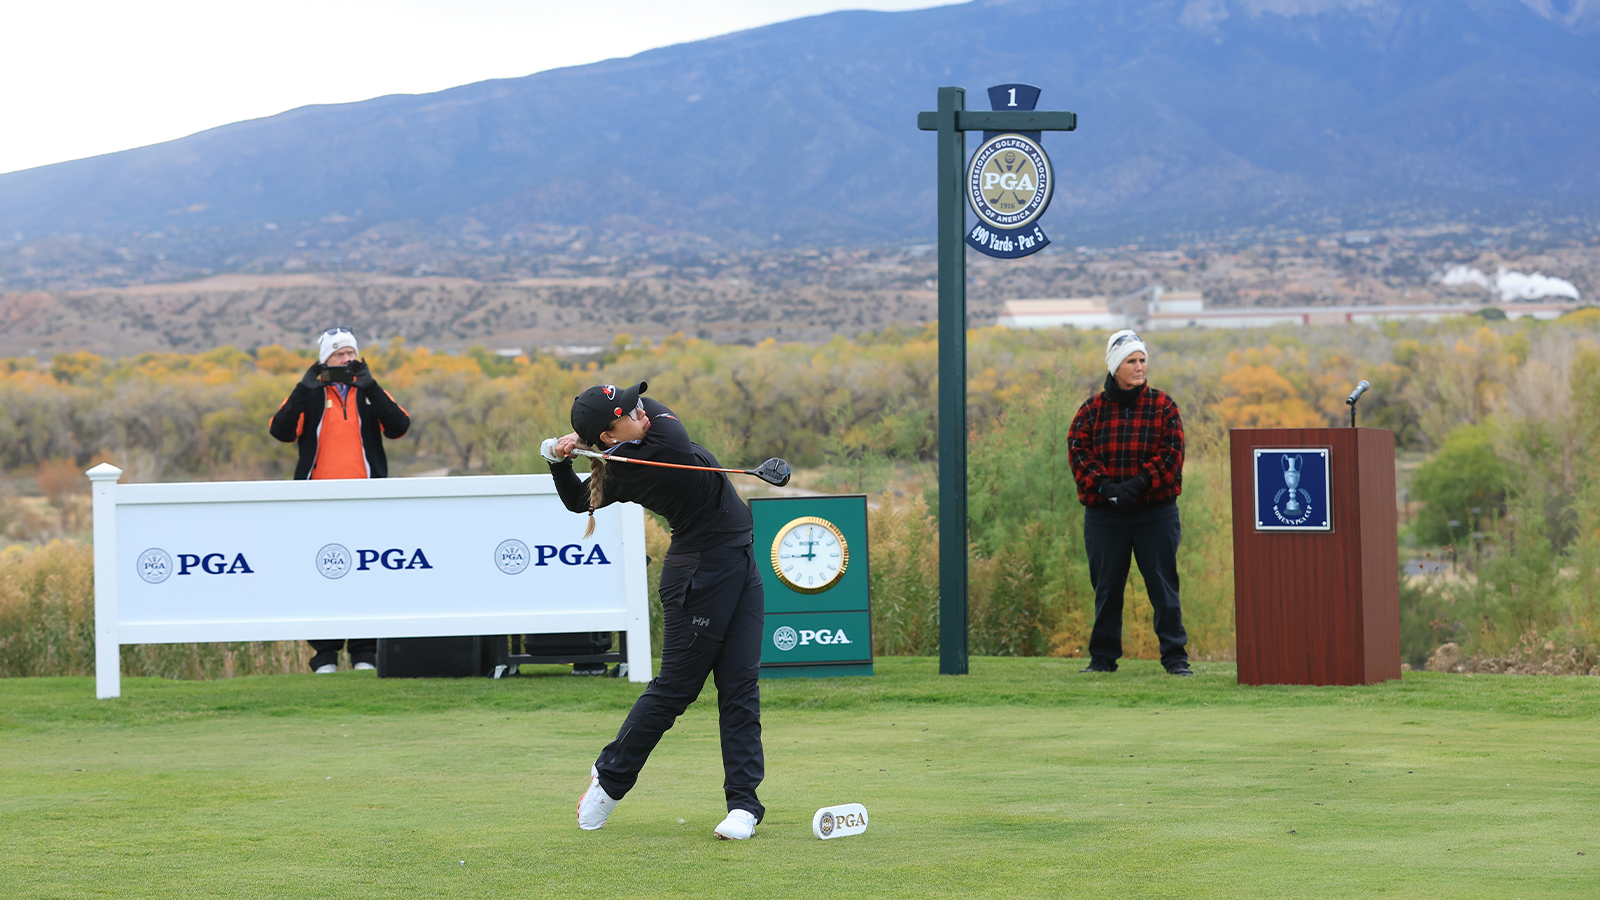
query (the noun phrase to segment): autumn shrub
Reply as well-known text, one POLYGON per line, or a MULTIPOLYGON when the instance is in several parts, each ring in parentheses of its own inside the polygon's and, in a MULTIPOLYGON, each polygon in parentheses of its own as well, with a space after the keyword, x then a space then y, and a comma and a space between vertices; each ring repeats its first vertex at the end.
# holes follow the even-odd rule
MULTIPOLYGON (((1153 383, 1180 403, 1188 442, 1179 562, 1185 619, 1195 657, 1227 658, 1233 651, 1231 521, 1227 446, 1230 427, 1347 424, 1346 392, 1361 378, 1374 385, 1361 405, 1361 424, 1394 429, 1399 447, 1439 454, 1412 487, 1422 506, 1415 535, 1425 550, 1457 519, 1461 577, 1407 583, 1402 611, 1408 659, 1446 635, 1474 654, 1506 649, 1531 628, 1548 637, 1592 642, 1600 631, 1600 504, 1584 491, 1600 480, 1593 449, 1600 441, 1600 319, 1579 314, 1556 322, 1471 320, 1233 331, 1198 329, 1147 334, 1153 383)), ((569 402, 585 385, 646 380, 726 465, 753 465, 773 455, 817 473, 814 485, 872 497, 874 628, 879 653, 932 652, 937 646, 937 449, 938 339, 931 324, 834 339, 825 344, 720 345, 679 335, 651 340, 620 336, 602 362, 571 365, 538 353, 509 360, 481 349, 446 355, 396 339, 362 348, 378 379, 413 414, 412 432, 387 446, 392 471, 544 472, 538 442, 567 431, 569 402)), ((265 423, 312 358, 308 349, 222 347, 203 354, 146 353, 115 360, 84 352, 60 353, 46 371, 30 360, 0 365, 0 464, 19 487, 0 491, 0 531, 13 540, 41 541, 86 530, 74 481, 95 461, 112 461, 133 481, 287 478, 297 450, 268 436, 265 423), (47 493, 61 504, 53 508, 25 493, 47 493)), ((969 331, 971 649, 976 653, 1082 654, 1093 610, 1082 546, 1082 516, 1065 459, 1064 432, 1076 408, 1105 380, 1102 331, 979 329, 969 331)), ((295 669, 299 644, 277 648, 127 648, 132 670, 215 675, 295 669)), ((1155 655, 1142 581, 1133 573, 1124 638, 1129 656, 1155 655)))
POLYGON ((921 497, 913 496, 902 502, 886 502, 869 510, 869 565, 873 650, 876 655, 937 655, 939 651, 939 597, 938 534, 936 525, 921 497))
POLYGON ((1551 642, 1563 653, 1583 660, 1600 652, 1600 461, 1593 452, 1600 438, 1600 351, 1590 345, 1550 341, 1547 334, 1521 348, 1528 360, 1495 387, 1493 401, 1479 423, 1462 425, 1444 439, 1441 451, 1418 470, 1412 493, 1424 503, 1412 533, 1423 543, 1449 541, 1444 550, 1452 564, 1438 576, 1409 578, 1402 582, 1402 640, 1409 663, 1431 654, 1428 645, 1455 644, 1465 659, 1498 659, 1514 653, 1533 659, 1527 635, 1539 635, 1538 649, 1551 642))
POLYGON ((15 544, 0 552, 0 677, 92 674, 94 670, 94 618, 92 548, 73 542, 56 540, 33 550, 15 544))

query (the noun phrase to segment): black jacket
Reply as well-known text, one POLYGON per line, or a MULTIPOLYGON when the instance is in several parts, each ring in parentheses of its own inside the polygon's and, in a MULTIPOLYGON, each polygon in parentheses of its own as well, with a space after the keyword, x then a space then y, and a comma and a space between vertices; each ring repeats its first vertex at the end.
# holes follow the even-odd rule
MULTIPOLYGON (((607 461, 602 507, 617 502, 634 502, 666 518, 672 533, 672 549, 679 552, 693 552, 724 546, 749 544, 752 539, 753 520, 748 505, 740 498, 726 474, 607 461)), ((665 405, 647 397, 641 399, 652 426, 643 439, 618 445, 610 455, 700 466, 721 467, 711 452, 690 441, 686 428, 665 405)), ((579 479, 570 460, 550 464, 552 477, 565 506, 574 513, 589 511, 588 479, 579 479)))
POLYGON ((319 426, 329 398, 335 399, 333 409, 360 416, 360 432, 365 458, 372 478, 387 477, 387 459, 382 443, 383 436, 394 440, 403 436, 409 428, 409 415, 385 390, 376 386, 366 391, 351 387, 345 404, 338 404, 334 387, 328 386, 314 390, 298 384, 271 419, 269 430, 272 436, 282 442, 298 442, 299 457, 294 476, 298 480, 309 479, 318 454, 319 426))

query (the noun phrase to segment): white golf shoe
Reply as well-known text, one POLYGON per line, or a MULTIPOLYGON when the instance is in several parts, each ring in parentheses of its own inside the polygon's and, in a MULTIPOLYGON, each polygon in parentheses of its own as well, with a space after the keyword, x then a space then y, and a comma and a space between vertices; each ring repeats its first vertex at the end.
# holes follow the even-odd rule
POLYGON ((754 814, 745 810, 732 810, 722 822, 714 831, 716 837, 726 840, 743 840, 752 838, 756 824, 756 818, 754 814))
POLYGON ((604 826, 609 816, 615 809, 619 801, 610 797, 600 786, 597 769, 592 766, 590 785, 580 798, 577 808, 577 819, 580 828, 584 830, 596 830, 604 826))
POLYGON ((338 672, 337 664, 333 664, 329 663, 318 667, 314 671, 315 674, 334 674, 338 672))

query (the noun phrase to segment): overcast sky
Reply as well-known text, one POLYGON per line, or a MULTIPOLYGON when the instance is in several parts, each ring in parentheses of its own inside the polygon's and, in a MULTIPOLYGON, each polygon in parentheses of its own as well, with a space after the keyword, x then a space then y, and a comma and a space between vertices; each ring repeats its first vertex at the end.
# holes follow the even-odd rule
POLYGON ((209 0, 56 0, 8 4, 4 14, 5 48, 0 54, 0 173, 161 142, 231 122, 271 115, 306 104, 350 102, 393 93, 423 93, 492 78, 511 77, 634 54, 649 49, 841 9, 903 10, 945 5, 951 0, 389 0, 274 0, 262 3, 209 0))

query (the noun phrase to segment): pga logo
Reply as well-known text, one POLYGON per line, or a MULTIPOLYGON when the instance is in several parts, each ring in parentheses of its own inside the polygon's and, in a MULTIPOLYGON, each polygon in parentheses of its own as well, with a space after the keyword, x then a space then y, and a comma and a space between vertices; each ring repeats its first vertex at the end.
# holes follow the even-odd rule
POLYGON ((864 833, 868 826, 868 814, 864 805, 856 802, 818 809, 813 817, 813 833, 818 838, 824 840, 864 833))
POLYGON ((824 645, 853 643, 847 636, 843 629, 833 630, 828 629, 812 630, 805 629, 797 630, 789 626, 781 626, 773 632, 773 644, 781 651, 789 651, 798 646, 803 646, 813 643, 824 645))
POLYGON ((319 573, 330 579, 342 578, 352 570, 352 562, 355 571, 370 571, 375 564, 389 570, 433 569, 421 547, 412 552, 401 548, 381 549, 357 549, 353 557, 350 550, 339 544, 327 544, 316 553, 315 564, 319 573))
POLYGON ((549 567, 553 561, 568 566, 595 565, 608 565, 612 562, 605 555, 600 545, 596 544, 587 550, 581 544, 570 544, 561 546, 537 544, 531 548, 521 540, 509 539, 500 543, 495 552, 495 562, 498 569, 508 575, 519 574, 531 567, 549 567))
POLYGON ((141 579, 151 584, 160 584, 173 575, 182 576, 199 573, 215 575, 238 574, 255 574, 242 552, 235 553, 230 560, 228 555, 220 552, 206 553, 178 553, 175 565, 172 556, 160 548, 150 548, 140 555, 136 563, 136 569, 141 579))

